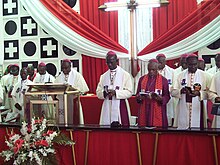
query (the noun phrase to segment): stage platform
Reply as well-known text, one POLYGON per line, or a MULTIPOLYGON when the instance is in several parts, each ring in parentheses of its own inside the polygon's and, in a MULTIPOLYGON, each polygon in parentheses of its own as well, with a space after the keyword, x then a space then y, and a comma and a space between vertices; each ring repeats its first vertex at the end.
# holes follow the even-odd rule
MULTIPOLYGON (((181 130, 174 128, 163 129, 161 128, 130 127, 112 128, 108 126, 88 125, 84 125, 72 126, 74 125, 66 127, 59 126, 64 133, 71 137, 71 133, 73 139, 76 143, 74 146, 74 153, 71 147, 58 146, 57 155, 60 159, 58 164, 63 165, 118 165, 145 165, 149 164, 158 165, 184 165, 188 164, 193 165, 197 165, 218 164, 220 152, 220 129, 209 129, 201 130, 197 129, 181 130)), ((6 126, 9 130, 10 128, 19 129, 19 126, 13 125, 0 124, 0 151, 7 148, 4 142, 6 134, 6 126)), ((3 164, 2 159, 0 163, 3 164)))

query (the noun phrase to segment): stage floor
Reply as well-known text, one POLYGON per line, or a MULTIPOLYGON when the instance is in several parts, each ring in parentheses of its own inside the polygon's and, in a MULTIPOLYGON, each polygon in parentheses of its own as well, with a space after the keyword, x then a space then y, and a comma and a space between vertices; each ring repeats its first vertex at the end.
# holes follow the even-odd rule
MULTIPOLYGON (((69 136, 72 134, 73 140, 76 142, 74 146, 74 153, 71 146, 59 146, 57 150, 57 155, 59 158, 59 165, 67 165, 74 164, 74 160, 77 165, 139 165, 143 164, 164 165, 183 165, 187 164, 196 165, 217 164, 220 160, 218 156, 220 153, 220 136, 219 138, 220 131, 219 129, 215 130, 211 129, 202 130, 198 129, 178 130, 174 128, 162 129, 160 128, 132 127, 110 128, 109 126, 87 125, 81 125, 75 126, 64 127, 60 126, 61 131, 69 136)), ((19 126, 3 124, 5 125, 0 125, 0 140, 1 142, 0 151, 7 149, 4 141, 6 134, 6 129, 19 129, 19 126)), ((0 164, 4 164, 1 159, 0 164)))

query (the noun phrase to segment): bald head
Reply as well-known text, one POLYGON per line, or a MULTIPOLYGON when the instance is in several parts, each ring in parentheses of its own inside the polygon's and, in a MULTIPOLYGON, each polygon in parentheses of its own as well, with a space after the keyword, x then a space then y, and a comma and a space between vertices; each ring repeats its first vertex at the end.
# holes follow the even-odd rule
POLYGON ((65 75, 69 75, 69 74, 71 70, 71 61, 65 60, 63 60, 61 65, 61 69, 64 74, 65 75))
POLYGON ((148 73, 149 77, 155 77, 158 73, 158 62, 154 61, 155 60, 150 60, 148 64, 148 73))
POLYGON ((161 70, 165 67, 166 63, 166 56, 163 54, 158 54, 156 57, 156 58, 158 61, 159 62, 158 69, 161 70))

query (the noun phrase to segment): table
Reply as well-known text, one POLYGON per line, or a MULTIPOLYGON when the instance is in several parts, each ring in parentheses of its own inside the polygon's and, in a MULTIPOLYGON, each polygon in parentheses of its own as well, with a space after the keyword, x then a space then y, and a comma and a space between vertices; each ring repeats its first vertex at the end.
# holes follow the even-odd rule
MULTIPOLYGON (((93 96, 81 96, 80 99, 83 111, 84 117, 84 123, 87 124, 99 124, 99 120, 101 112, 101 109, 103 101, 104 100, 98 99, 99 98, 95 95, 91 95, 93 96)), ((139 106, 136 102, 135 96, 132 96, 132 97, 128 99, 130 105, 131 113, 132 116, 138 116, 138 106, 139 106)))

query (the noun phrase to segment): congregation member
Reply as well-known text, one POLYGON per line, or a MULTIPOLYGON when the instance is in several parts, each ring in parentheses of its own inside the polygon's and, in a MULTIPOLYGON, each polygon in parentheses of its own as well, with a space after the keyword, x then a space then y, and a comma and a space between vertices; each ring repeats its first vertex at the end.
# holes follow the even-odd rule
POLYGON ((119 66, 117 65, 118 63, 118 59, 116 53, 112 51, 109 51, 106 56, 106 63, 109 69, 105 73, 100 76, 100 80, 97 87, 96 92, 97 95, 99 99, 103 99, 104 101, 102 107, 100 119, 100 125, 107 125, 118 126, 120 125, 125 126, 129 126, 130 122, 130 109, 127 100, 129 98, 132 96, 133 88, 132 80, 131 75, 119 66))
MULTIPOLYGON (((157 59, 159 63, 158 66, 158 70, 159 68, 158 73, 160 74, 167 79, 169 86, 169 91, 171 90, 173 83, 173 79, 174 69, 170 67, 167 65, 166 64, 166 56, 163 54, 159 54, 156 56, 156 60, 157 59)), ((171 98, 167 104, 167 112, 168 122, 168 126, 172 126, 173 124, 175 114, 174 107, 174 100, 171 96, 171 98)))
POLYGON ((204 71, 205 71, 205 67, 206 67, 204 59, 200 57, 199 59, 198 57, 198 69, 200 69, 204 71))
MULTIPOLYGON (((0 86, 0 106, 2 106, 3 102, 3 95, 4 97, 3 93, 3 89, 1 85, 0 86)), ((0 122, 2 122, 1 112, 0 115, 0 122)))
MULTIPOLYGON (((38 65, 38 74, 37 72, 36 76, 33 81, 35 83, 53 83, 55 79, 53 75, 49 74, 47 71, 46 64, 44 62, 40 62, 38 65)), ((35 109, 35 115, 37 116, 41 116, 41 115, 47 118, 48 119, 54 119, 55 117, 54 110, 54 106, 42 105, 40 105, 42 106, 37 108, 41 108, 41 113, 39 113, 39 109, 37 112, 35 109)), ((45 94, 40 96, 41 98, 39 99, 44 100, 53 100, 52 97, 45 94)))
MULTIPOLYGON (((186 69, 187 69, 187 64, 186 59, 188 55, 186 52, 185 54, 183 54, 180 56, 179 67, 175 69, 174 68, 173 81, 174 82, 176 81, 179 74, 186 69)), ((177 116, 176 109, 178 101, 178 99, 174 97, 172 97, 173 101, 174 115, 174 120, 177 116)))
POLYGON ((8 102, 9 107, 5 107, 13 111, 15 108, 14 109, 14 104, 15 104, 12 98, 12 95, 11 94, 13 89, 15 85, 18 81, 19 77, 18 74, 19 76, 19 66, 18 64, 14 64, 10 66, 10 74, 6 80, 5 85, 6 89, 5 87, 5 92, 7 95, 8 102))
POLYGON ((7 92, 6 81, 8 78, 9 76, 10 78, 11 72, 10 74, 10 69, 11 65, 8 65, 3 76, 1 78, 1 84, 3 92, 3 96, 2 105, 4 105, 6 109, 9 109, 9 107, 8 94, 5 92, 7 92))
POLYGON ((24 120, 24 100, 23 100, 25 92, 27 92, 27 91, 29 88, 28 84, 30 84, 33 82, 27 79, 27 70, 26 68, 22 68, 20 71, 20 75, 21 79, 16 83, 12 91, 12 97, 15 104, 13 105, 15 106, 14 113, 15 113, 19 114, 20 118, 20 121, 24 120))
POLYGON ((215 66, 214 66, 206 71, 208 73, 212 75, 213 75, 217 72, 220 71, 220 53, 217 53, 215 56, 215 66))
POLYGON ((33 65, 28 65, 27 69, 27 73, 28 75, 27 79, 33 82, 34 78, 35 78, 37 73, 36 74, 35 69, 33 65))
POLYGON ((178 129, 186 129, 194 127, 201 128, 207 127, 207 111, 204 110, 204 105, 203 100, 207 100, 207 77, 205 72, 199 69, 198 68, 198 56, 192 53, 188 55, 187 60, 188 69, 185 70, 178 75, 177 79, 174 83, 173 88, 171 92, 172 96, 178 98, 177 111, 177 117, 175 118, 174 125, 176 127, 178 127, 178 129))
POLYGON ((148 65, 148 74, 144 75, 145 76, 140 77, 137 90, 136 97, 137 102, 140 104, 138 121, 138 125, 141 126, 151 126, 164 127, 168 127, 167 112, 167 106, 166 106, 170 99, 170 95, 168 82, 167 79, 160 74, 158 72, 158 67, 159 65, 157 60, 155 59, 150 59, 148 65))
MULTIPOLYGON (((3 101, 3 89, 1 85, 0 87, 0 107, 2 105, 3 101)), ((0 117, 1 119, 1 115, 0 117)))
POLYGON ((174 69, 174 77, 184 70, 187 69, 187 64, 186 59, 188 55, 187 52, 186 54, 182 54, 180 57, 179 66, 178 68, 174 69))
MULTIPOLYGON (((220 87, 218 86, 220 81, 220 72, 219 72, 215 74, 212 79, 210 84, 209 93, 209 97, 212 101, 214 103, 220 103, 220 87)), ((220 128, 220 116, 214 115, 213 121, 212 124, 212 128, 220 128)))
MULTIPOLYGON (((87 85, 85 80, 81 74, 71 67, 71 61, 68 59, 64 59, 62 60, 61 69, 62 71, 60 75, 56 78, 55 83, 62 83, 71 85, 72 87, 76 89, 82 94, 83 94, 89 91, 89 89, 87 85)), ((83 113, 82 108, 80 103, 79 112, 77 112, 77 108, 76 108, 73 110, 72 110, 74 106, 73 99, 73 95, 68 95, 68 106, 67 104, 68 110, 68 124, 84 124, 83 113)), ((59 121, 60 123, 64 123, 64 100, 63 96, 59 95, 58 94, 57 98, 59 101, 59 121)))
MULTIPOLYGON (((211 110, 212 106, 211 106, 212 104, 210 100, 203 100, 204 104, 204 109, 206 109, 207 113, 207 123, 209 128, 211 127, 212 119, 213 119, 213 115, 211 114, 211 110)), ((199 58, 198 59, 198 69, 200 69, 204 71, 205 71, 206 66, 205 63, 204 59, 201 57, 199 58)), ((212 79, 212 75, 207 72, 205 72, 207 77, 207 82, 209 88, 211 80, 212 79)))
POLYGON ((38 65, 38 72, 35 77, 33 82, 36 83, 50 83, 54 82, 55 79, 53 75, 49 74, 47 71, 46 64, 44 62, 40 62, 38 65))

